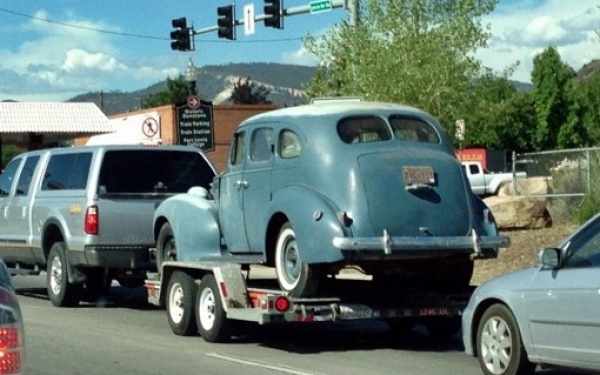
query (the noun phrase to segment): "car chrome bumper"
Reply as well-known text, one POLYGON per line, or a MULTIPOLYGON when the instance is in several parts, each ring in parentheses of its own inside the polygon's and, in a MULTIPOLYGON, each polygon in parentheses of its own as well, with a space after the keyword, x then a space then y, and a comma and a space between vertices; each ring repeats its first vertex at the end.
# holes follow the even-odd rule
POLYGON ((382 237, 334 237, 333 241, 333 245, 337 248, 343 251, 382 251, 386 255, 391 255, 397 252, 402 253, 408 253, 427 251, 440 251, 447 250, 454 253, 459 252, 465 252, 471 254, 472 258, 488 257, 487 252, 482 250, 496 250, 500 248, 508 247, 510 243, 509 238, 504 236, 480 236, 473 230, 470 236, 450 236, 406 237, 392 237, 384 230, 382 237))

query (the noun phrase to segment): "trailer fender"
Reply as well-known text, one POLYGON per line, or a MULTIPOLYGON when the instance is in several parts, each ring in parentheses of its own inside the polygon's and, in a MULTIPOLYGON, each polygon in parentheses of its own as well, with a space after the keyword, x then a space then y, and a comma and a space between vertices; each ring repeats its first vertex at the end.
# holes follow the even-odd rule
POLYGON ((349 233, 349 229, 343 227, 338 217, 341 212, 327 199, 313 191, 299 186, 293 186, 279 191, 273 198, 269 213, 270 221, 265 233, 266 245, 267 250, 273 250, 281 227, 286 221, 290 223, 295 233, 301 260, 308 263, 331 263, 344 259, 342 252, 333 246, 332 239, 336 236, 342 236, 346 233, 349 233))
POLYGON ((199 260, 203 258, 221 255, 220 236, 220 229, 218 223, 218 211, 215 206, 214 201, 206 199, 202 195, 185 193, 174 196, 163 201, 155 211, 154 220, 154 231, 156 239, 162 225, 166 222, 170 224, 173 231, 177 252, 177 260, 184 261, 199 260))

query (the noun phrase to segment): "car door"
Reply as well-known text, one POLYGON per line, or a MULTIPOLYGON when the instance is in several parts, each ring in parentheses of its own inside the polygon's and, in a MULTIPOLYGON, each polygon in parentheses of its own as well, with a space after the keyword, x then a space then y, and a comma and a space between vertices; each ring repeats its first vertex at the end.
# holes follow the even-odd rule
POLYGON ((235 134, 230 150, 228 162, 226 171, 219 178, 219 195, 220 225, 229 251, 233 253, 241 253, 248 252, 249 250, 244 223, 243 204, 243 193, 246 185, 243 174, 247 157, 246 134, 246 130, 238 130, 235 134))
POLYGON ((265 230, 268 220, 266 216, 271 198, 272 174, 274 154, 273 128, 260 126, 254 128, 250 136, 249 151, 249 156, 246 162, 246 167, 243 174, 245 183, 243 194, 244 219, 249 246, 249 251, 254 252, 263 252, 265 247, 265 240, 264 236, 265 230))
POLYGON ((580 362, 594 362, 600 355, 600 220, 596 220, 587 226, 573 238, 569 245, 566 257, 559 269, 541 269, 532 281, 531 287, 524 295, 529 311, 529 324, 536 353, 552 362, 557 361, 564 364, 580 362))

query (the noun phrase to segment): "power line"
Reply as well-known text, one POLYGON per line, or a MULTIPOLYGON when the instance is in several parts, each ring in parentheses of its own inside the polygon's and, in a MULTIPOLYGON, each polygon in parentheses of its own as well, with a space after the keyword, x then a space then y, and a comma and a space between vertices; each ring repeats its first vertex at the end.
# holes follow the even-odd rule
MULTIPOLYGON (((25 18, 41 21, 60 26, 74 28, 94 32, 135 38, 157 40, 169 40, 171 38, 123 32, 114 31, 103 29, 79 25, 58 21, 56 21, 27 14, 0 7, 0 12, 6 13, 25 18)), ((302 37, 292 37, 288 38, 268 39, 239 40, 233 41, 237 43, 248 43, 279 42, 298 41, 302 40, 302 37)), ((197 39, 195 43, 228 43, 232 41, 218 40, 205 40, 197 39)))

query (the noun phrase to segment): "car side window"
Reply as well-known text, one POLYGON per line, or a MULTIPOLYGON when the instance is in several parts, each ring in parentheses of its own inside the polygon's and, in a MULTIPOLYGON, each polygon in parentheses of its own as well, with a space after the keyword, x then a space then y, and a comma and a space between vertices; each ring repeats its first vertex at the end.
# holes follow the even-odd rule
POLYGON ((3 172, 0 176, 0 196, 7 196, 10 194, 10 190, 12 186, 17 170, 22 160, 20 157, 19 159, 15 159, 9 163, 3 172))
POLYGON ((426 122, 418 118, 398 115, 394 115, 389 118, 390 124, 396 138, 403 141, 407 141, 429 143, 440 143, 440 139, 434 128, 426 122))
POLYGON ((600 220, 593 223, 579 236, 572 241, 567 257, 563 264, 564 268, 598 267, 600 267, 600 220))
POLYGON ((231 165, 236 165, 240 164, 243 160, 244 156, 245 132, 240 132, 235 134, 230 157, 230 161, 231 165))
POLYGON ((273 132, 271 128, 260 128, 253 131, 252 138, 250 148, 250 159, 253 161, 262 161, 271 159, 272 151, 273 140, 272 134, 273 132))
POLYGON ((281 158, 285 159, 298 157, 300 154, 302 148, 299 136, 294 132, 290 130, 286 129, 280 133, 279 140, 279 154, 281 158))
POLYGON ((38 155, 27 158, 27 159, 22 170, 18 181, 17 188, 15 195, 28 195, 31 183, 35 169, 40 159, 38 155))
POLYGON ((70 154, 63 154, 53 155, 48 163, 42 184, 42 190, 60 190, 85 189, 87 185, 87 181, 92 157, 92 153, 74 153, 70 154))
POLYGON ((360 143, 383 141, 390 140, 391 136, 388 126, 382 118, 374 116, 359 116, 343 119, 339 122, 337 127, 338 133, 342 141, 349 144, 360 143))

